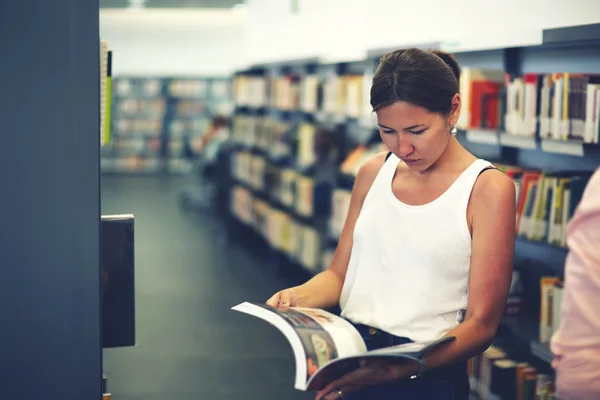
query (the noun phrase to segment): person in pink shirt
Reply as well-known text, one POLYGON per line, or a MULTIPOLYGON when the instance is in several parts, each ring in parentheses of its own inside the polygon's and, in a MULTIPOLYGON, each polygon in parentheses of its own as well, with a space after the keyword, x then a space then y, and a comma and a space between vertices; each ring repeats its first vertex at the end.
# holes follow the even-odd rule
POLYGON ((566 400, 587 400, 600 399, 600 168, 594 174, 585 189, 583 196, 568 227, 567 240, 569 251, 565 267, 565 281, 560 326, 551 341, 551 349, 555 356, 552 364, 556 373, 557 399, 566 400))

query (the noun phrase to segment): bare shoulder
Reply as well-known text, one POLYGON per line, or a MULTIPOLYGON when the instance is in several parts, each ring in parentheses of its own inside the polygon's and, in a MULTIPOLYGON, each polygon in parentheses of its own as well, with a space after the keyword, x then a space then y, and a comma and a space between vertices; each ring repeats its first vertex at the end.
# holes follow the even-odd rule
POLYGON ((498 210, 498 207, 507 208, 510 213, 513 209, 516 201, 515 186, 511 178, 501 171, 496 169, 490 169, 481 173, 474 186, 471 198, 472 205, 478 208, 480 207, 488 209, 492 208, 498 210))
POLYGON ((355 191, 360 194, 365 195, 369 190, 372 184, 384 163, 387 152, 381 152, 374 156, 369 159, 362 164, 357 175, 355 182, 355 191))

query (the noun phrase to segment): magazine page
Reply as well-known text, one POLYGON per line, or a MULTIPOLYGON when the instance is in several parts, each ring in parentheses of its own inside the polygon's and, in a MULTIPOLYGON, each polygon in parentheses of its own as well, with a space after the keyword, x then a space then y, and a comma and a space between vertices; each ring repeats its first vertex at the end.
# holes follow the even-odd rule
POLYGON ((331 361, 320 369, 317 373, 313 374, 307 384, 307 390, 316 391, 320 390, 332 381, 337 379, 348 373, 360 368, 360 360, 367 357, 392 358, 402 358, 415 360, 443 343, 447 343, 454 340, 455 336, 448 336, 436 340, 424 342, 413 342, 371 351, 361 354, 336 359, 331 361))
POLYGON ((350 357, 366 352, 366 347, 358 331, 347 321, 337 316, 322 310, 301 308, 291 308, 286 311, 280 311, 265 304, 245 302, 232 308, 234 310, 258 317, 273 325, 282 332, 289 342, 292 348, 296 362, 296 374, 295 387, 300 390, 306 390, 306 383, 319 369, 332 361, 341 357, 350 357))
POLYGON ((426 354, 434 348, 442 344, 455 340, 455 336, 447 336, 439 339, 429 341, 417 342, 412 342, 371 351, 364 354, 363 357, 378 356, 401 356, 409 358, 419 358, 421 355, 426 354))

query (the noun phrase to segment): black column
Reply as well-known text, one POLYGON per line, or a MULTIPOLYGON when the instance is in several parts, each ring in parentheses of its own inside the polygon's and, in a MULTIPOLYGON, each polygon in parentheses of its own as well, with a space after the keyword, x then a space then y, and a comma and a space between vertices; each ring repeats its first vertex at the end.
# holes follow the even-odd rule
POLYGON ((100 323, 99 227, 100 215, 99 164, 99 51, 98 0, 0 0, 0 170, 0 398, 31 399, 91 400, 101 398, 102 361, 100 323))

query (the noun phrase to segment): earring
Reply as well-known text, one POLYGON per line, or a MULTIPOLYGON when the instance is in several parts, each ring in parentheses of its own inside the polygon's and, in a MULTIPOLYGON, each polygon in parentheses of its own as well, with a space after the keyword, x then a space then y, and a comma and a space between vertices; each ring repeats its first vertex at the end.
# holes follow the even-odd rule
POLYGON ((457 132, 457 129, 455 125, 451 127, 450 133, 454 136, 456 136, 457 132))

